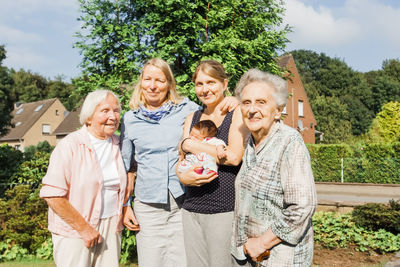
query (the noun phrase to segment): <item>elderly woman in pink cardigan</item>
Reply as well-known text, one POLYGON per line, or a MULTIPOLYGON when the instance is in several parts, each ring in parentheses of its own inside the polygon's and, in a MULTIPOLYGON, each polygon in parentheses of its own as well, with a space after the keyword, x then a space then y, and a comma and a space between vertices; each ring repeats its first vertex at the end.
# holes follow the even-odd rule
POLYGON ((80 121, 83 127, 67 136, 59 142, 51 156, 47 173, 43 179, 43 186, 40 192, 40 196, 45 199, 49 206, 48 221, 48 228, 52 234, 53 246, 53 256, 57 266, 119 266, 119 261, 121 242, 121 232, 123 228, 121 214, 126 185, 126 175, 119 149, 119 138, 113 134, 118 128, 120 120, 120 104, 118 98, 109 90, 98 90, 89 94, 84 101, 80 116, 80 121))

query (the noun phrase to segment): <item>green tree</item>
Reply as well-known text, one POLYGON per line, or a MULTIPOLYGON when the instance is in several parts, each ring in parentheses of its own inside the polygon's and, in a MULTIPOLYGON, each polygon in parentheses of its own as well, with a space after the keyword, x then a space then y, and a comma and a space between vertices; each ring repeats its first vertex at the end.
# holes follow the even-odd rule
POLYGON ((371 140, 381 142, 391 142, 400 141, 400 102, 392 102, 392 101, 383 105, 381 112, 379 112, 374 120, 373 125, 369 133, 371 140))
POLYGON ((318 96, 311 104, 313 111, 319 111, 314 113, 315 117, 318 124, 318 130, 324 133, 322 143, 338 143, 343 142, 347 140, 351 137, 351 125, 348 119, 349 115, 348 116, 347 106, 341 103, 338 97, 332 97, 318 96))
POLYGON ((28 102, 38 101, 39 100, 46 99, 48 94, 47 86, 48 82, 45 78, 35 73, 21 69, 22 70, 13 73, 12 76, 14 81, 13 90, 13 99, 16 103, 18 101, 27 103, 28 102))
POLYGON ((3 45, 0 45, 0 137, 6 135, 8 131, 11 126, 11 113, 13 109, 13 103, 11 99, 11 89, 13 85, 13 81, 11 77, 10 71, 6 67, 2 66, 2 62, 6 57, 6 51, 3 45))
POLYGON ((382 108, 384 104, 390 101, 400 101, 400 82, 397 81, 389 76, 385 75, 377 76, 372 85, 372 91, 373 99, 371 107, 374 113, 377 114, 382 108))
MULTIPOLYGON (((290 30, 288 26, 282 26, 283 2, 279 0, 192 0, 188 1, 180 0, 124 0, 116 1, 80 0, 80 8, 83 15, 79 18, 83 24, 82 30, 76 34, 80 41, 76 42, 75 47, 79 48, 83 56, 82 67, 86 76, 77 81, 80 92, 85 93, 94 88, 84 84, 92 82, 99 86, 90 76, 96 76, 95 81, 99 81, 99 76, 104 79, 104 85, 118 83, 130 83, 138 73, 144 61, 151 57, 159 56, 171 64, 180 91, 194 99, 194 89, 190 82, 190 78, 198 61, 207 58, 213 58, 223 63, 231 77, 231 86, 235 83, 244 71, 251 67, 256 67, 278 73, 279 70, 274 60, 279 50, 283 50, 287 41, 286 35, 290 30)), ((115 90, 119 93, 118 87, 114 87, 115 90)))
MULTIPOLYGON (((366 77, 362 74, 351 69, 345 62, 338 58, 330 58, 323 53, 319 54, 315 52, 307 50, 298 50, 290 52, 294 58, 308 96, 312 106, 318 106, 314 101, 320 101, 319 96, 332 97, 337 98, 341 106, 347 108, 347 118, 350 122, 351 126, 351 133, 357 136, 367 132, 372 122, 374 114, 371 110, 373 105, 373 94, 372 89, 366 77)), ((331 121, 336 119, 339 111, 332 110, 332 113, 328 113, 324 114, 325 110, 313 109, 315 116, 321 118, 321 121, 317 120, 319 129, 329 127, 323 123, 329 123, 333 125, 331 121)))
POLYGON ((388 76, 400 83, 400 60, 398 59, 391 59, 387 60, 384 60, 382 67, 383 72, 388 76))
POLYGON ((56 76, 54 80, 49 80, 47 86, 47 90, 48 94, 47 94, 46 98, 58 98, 69 111, 73 110, 76 106, 80 99, 80 97, 74 94, 73 93, 76 88, 73 84, 68 83, 64 81, 64 77, 60 76, 56 76))

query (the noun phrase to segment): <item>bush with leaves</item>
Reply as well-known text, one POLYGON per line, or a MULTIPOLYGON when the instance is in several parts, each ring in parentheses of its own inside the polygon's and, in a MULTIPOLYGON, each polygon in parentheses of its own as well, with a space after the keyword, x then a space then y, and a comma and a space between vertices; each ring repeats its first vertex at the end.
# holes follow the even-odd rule
POLYGON ((15 172, 11 179, 12 184, 16 185, 21 184, 28 184, 33 188, 37 188, 41 183, 42 179, 46 173, 49 163, 50 153, 37 151, 31 159, 22 163, 15 172))
POLYGON ((27 258, 32 258, 33 256, 29 254, 27 249, 20 246, 20 245, 13 243, 11 239, 8 239, 4 241, 6 242, 0 242, 0 262, 17 261, 27 258))
POLYGON ((128 229, 124 229, 122 233, 122 238, 121 251, 120 262, 124 264, 131 262, 134 262, 137 257, 136 248, 136 232, 127 230, 128 229))
POLYGON ((12 175, 16 172, 19 166, 23 160, 23 153, 20 151, 6 144, 2 144, 4 145, 0 145, 0 160, 1 164, 0 173, 0 196, 1 198, 4 194, 4 193, 9 186, 9 184, 11 180, 12 175))
POLYGON ((25 148, 24 151, 24 157, 25 161, 32 160, 34 157, 36 152, 41 152, 50 153, 53 151, 54 147, 49 144, 48 141, 44 140, 46 141, 40 142, 35 146, 32 145, 25 148))
POLYGON ((385 230, 381 229, 377 231, 373 231, 356 225, 350 213, 344 214, 329 212, 316 212, 313 217, 314 241, 325 247, 330 248, 347 247, 354 244, 359 251, 367 251, 371 250, 380 253, 396 252, 400 250, 400 235, 396 235, 385 230))
POLYGON ((353 219, 357 225, 371 230, 376 231, 383 229, 394 234, 400 234, 400 202, 398 201, 390 200, 389 205, 378 203, 370 203, 355 207, 352 213, 353 219))
POLYGON ((29 185, 19 185, 6 191, 5 197, 0 199, 0 240, 12 240, 12 244, 16 244, 23 248, 28 250, 29 254, 34 254, 39 247, 51 236, 47 228, 47 205, 44 200, 39 198, 39 188, 33 191, 29 185))

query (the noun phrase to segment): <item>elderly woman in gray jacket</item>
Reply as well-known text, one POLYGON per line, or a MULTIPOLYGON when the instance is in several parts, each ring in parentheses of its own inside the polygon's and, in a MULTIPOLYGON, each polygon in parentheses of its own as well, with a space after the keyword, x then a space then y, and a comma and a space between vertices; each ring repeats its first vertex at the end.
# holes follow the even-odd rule
POLYGON ((286 81, 279 77, 253 68, 243 75, 236 88, 236 95, 239 99, 244 123, 251 133, 243 159, 243 162, 235 183, 236 201, 232 244, 233 266, 311 266, 313 255, 313 237, 312 218, 316 205, 316 197, 315 186, 308 152, 301 135, 294 129, 283 124, 280 119, 282 110, 286 104, 288 94, 286 81))

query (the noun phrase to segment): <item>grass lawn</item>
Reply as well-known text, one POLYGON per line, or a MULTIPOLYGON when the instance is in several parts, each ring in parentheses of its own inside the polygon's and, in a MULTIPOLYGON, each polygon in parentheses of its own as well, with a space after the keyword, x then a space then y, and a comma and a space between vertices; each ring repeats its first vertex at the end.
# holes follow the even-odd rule
MULTIPOLYGON (((0 267, 28 267, 32 266, 43 267, 56 267, 56 266, 53 260, 42 260, 37 259, 33 260, 16 262, 10 262, 0 263, 0 267)), ((120 264, 120 267, 137 267, 138 265, 134 263, 129 265, 120 264)))

